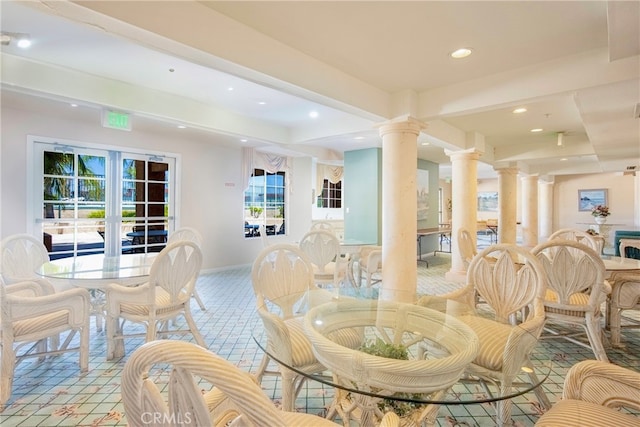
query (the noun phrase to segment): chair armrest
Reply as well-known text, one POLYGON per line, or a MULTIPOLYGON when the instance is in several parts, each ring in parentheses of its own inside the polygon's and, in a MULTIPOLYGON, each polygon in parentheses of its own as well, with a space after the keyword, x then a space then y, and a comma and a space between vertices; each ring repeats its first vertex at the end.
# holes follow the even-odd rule
POLYGON ((276 355, 280 362, 290 365, 293 364, 291 337, 290 332, 284 320, 277 315, 268 311, 262 307, 258 307, 258 313, 262 320, 268 339, 268 345, 270 348, 270 352, 276 355))
POLYGON ((154 299, 148 282, 142 285, 129 287, 114 283, 107 284, 103 289, 106 299, 106 307, 108 312, 113 313, 120 313, 120 308, 119 307, 122 303, 135 304, 150 304, 154 302, 154 299))
POLYGON ((614 408, 619 407, 629 407, 640 411, 640 373, 611 363, 593 360, 585 360, 574 365, 568 372, 563 389, 563 399, 571 399, 585 401, 600 405, 614 408))
POLYGON ((69 322, 74 325, 81 326, 87 322, 90 310, 90 293, 85 289, 76 288, 50 295, 34 297, 29 297, 14 295, 7 295, 7 308, 10 319, 16 321, 28 319, 66 309, 69 313, 69 322))
POLYGON ((53 287, 50 283, 36 280, 26 280, 21 282, 11 284, 6 286, 5 288, 7 295, 13 294, 17 294, 19 296, 24 296, 35 297, 48 295, 56 293, 53 287))

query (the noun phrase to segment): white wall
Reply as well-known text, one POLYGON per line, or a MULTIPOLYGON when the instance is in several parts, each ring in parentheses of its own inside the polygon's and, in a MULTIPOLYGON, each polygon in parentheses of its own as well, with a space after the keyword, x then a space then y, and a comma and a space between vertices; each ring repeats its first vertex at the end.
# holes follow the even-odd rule
MULTIPOLYGON (((2 110, 0 187, 0 239, 15 233, 23 233, 29 230, 27 214, 27 177, 31 172, 32 163, 27 157, 27 134, 97 144, 139 148, 163 152, 178 153, 181 158, 178 173, 178 183, 181 193, 181 205, 177 213, 177 226, 187 226, 196 228, 202 233, 204 240, 203 249, 205 270, 250 264, 263 246, 261 239, 244 239, 243 194, 241 174, 241 148, 220 145, 212 135, 192 136, 188 138, 172 132, 145 132, 136 130, 134 117, 133 131, 128 132, 102 128, 97 111, 95 122, 72 121, 63 117, 53 117, 11 108, 3 103, 2 110)), ((294 162, 287 227, 288 236, 268 236, 274 242, 295 241, 311 226, 311 201, 307 183, 311 181, 309 169, 311 159, 297 158, 294 162)))

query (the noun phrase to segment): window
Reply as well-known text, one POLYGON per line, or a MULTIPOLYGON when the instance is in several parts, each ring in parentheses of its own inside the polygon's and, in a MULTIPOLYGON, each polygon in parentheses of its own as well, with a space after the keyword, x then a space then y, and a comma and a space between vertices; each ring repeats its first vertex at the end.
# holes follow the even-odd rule
POLYGON ((317 207, 326 208, 341 208, 342 194, 342 181, 339 181, 335 184, 324 178, 322 192, 317 199, 317 207))
POLYGON ((262 169, 255 169, 249 181, 249 186, 245 192, 244 203, 245 233, 245 237, 254 237, 260 235, 259 227, 264 226, 267 235, 280 234, 285 234, 285 225, 284 221, 286 209, 285 196, 285 172, 281 171, 274 173, 269 173, 262 169))
POLYGON ((113 255, 123 252, 156 252, 164 247, 169 229, 173 226, 173 197, 175 158, 162 158, 153 156, 80 146, 65 145, 55 142, 43 142, 43 137, 33 142, 33 148, 36 175, 33 188, 35 205, 34 218, 43 234, 43 241, 53 259, 57 258, 98 253, 113 255))

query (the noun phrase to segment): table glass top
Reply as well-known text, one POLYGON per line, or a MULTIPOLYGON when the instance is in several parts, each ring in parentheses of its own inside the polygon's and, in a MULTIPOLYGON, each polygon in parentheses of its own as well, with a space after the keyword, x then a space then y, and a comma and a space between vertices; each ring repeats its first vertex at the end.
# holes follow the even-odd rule
POLYGON ((616 271, 633 270, 640 269, 640 260, 635 259, 631 258, 626 258, 615 256, 602 255, 602 257, 605 267, 607 271, 616 271))
POLYGON ((381 300, 376 289, 348 288, 337 290, 314 290, 302 297, 303 305, 296 308, 293 322, 301 322, 305 336, 310 340, 315 357, 328 369, 324 373, 310 373, 279 360, 278 351, 270 347, 262 321, 258 314, 253 329, 254 338, 262 350, 279 363, 308 378, 335 387, 344 392, 399 402, 418 404, 434 403, 451 405, 490 402, 521 395, 539 386, 547 377, 551 368, 549 363, 536 362, 522 368, 521 377, 515 382, 524 384, 501 396, 499 387, 465 377, 464 370, 475 358, 480 345, 479 338, 467 324, 481 318, 483 322, 493 322, 506 330, 520 327, 500 324, 463 304, 437 297, 423 298, 421 305, 381 300), (391 358, 376 355, 386 353, 395 355, 391 358), (532 371, 537 378, 534 382, 529 378, 532 371))
POLYGON ((148 276, 151 265, 157 253, 150 253, 148 254, 126 254, 114 257, 108 257, 103 254, 96 254, 63 258, 52 260, 42 265, 36 272, 38 274, 44 277, 52 279, 83 280, 107 280, 136 278, 148 276))

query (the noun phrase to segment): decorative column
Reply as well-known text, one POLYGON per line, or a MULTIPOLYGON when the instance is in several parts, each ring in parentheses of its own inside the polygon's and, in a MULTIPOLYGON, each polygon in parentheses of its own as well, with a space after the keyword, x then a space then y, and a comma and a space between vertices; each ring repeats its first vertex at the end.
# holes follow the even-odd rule
POLYGON ((481 153, 475 149, 453 152, 445 149, 445 153, 451 158, 452 168, 452 219, 451 242, 451 270, 444 276, 448 280, 462 282, 466 281, 466 270, 458 247, 457 238, 458 233, 461 228, 468 229, 476 245, 477 219, 477 162, 481 153))
POLYGON ((540 181, 538 186, 539 194, 538 200, 539 202, 538 214, 539 218, 539 241, 546 241, 553 232, 553 215, 554 209, 553 196, 554 182, 552 177, 551 180, 544 180, 540 181))
POLYGON ((498 198, 499 202, 498 227, 498 243, 516 243, 517 225, 517 179, 518 169, 515 167, 495 167, 498 174, 499 188, 499 194, 498 198))
POLYGON ((416 240, 417 231, 417 139, 420 132, 426 125, 408 116, 403 116, 380 125, 379 130, 382 142, 382 253, 383 277, 380 298, 406 302, 414 302, 417 284, 416 240))
POLYGON ((522 219, 523 241, 523 246, 531 248, 538 244, 538 175, 531 175, 522 177, 522 189, 523 195, 522 202, 522 219))

